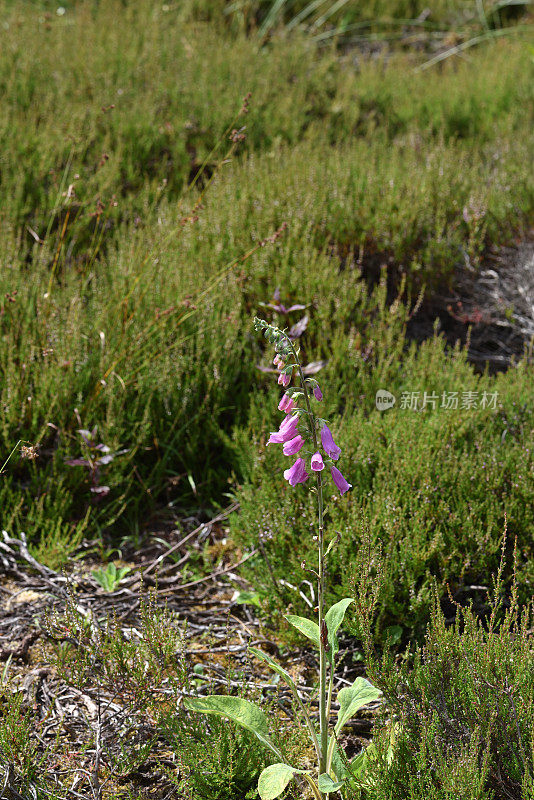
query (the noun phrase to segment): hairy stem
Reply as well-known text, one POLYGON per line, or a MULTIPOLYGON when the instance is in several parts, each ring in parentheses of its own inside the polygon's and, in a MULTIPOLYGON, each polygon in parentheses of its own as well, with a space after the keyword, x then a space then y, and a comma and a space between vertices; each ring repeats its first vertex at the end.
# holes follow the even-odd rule
MULTIPOLYGON (((319 703, 320 739, 319 775, 326 772, 328 741, 328 712, 326 666, 327 668, 327 653, 322 633, 324 624, 324 523, 323 485, 321 471, 316 474, 317 484, 318 536, 318 621, 320 634, 319 639, 319 703)), ((288 340, 294 356, 306 405, 308 420, 308 425, 313 443, 314 452, 318 452, 318 445, 316 419, 311 407, 309 394, 299 357, 293 343, 288 340)))
POLYGON ((315 782, 309 775, 304 775, 304 777, 310 787, 312 791, 313 796, 315 800, 323 800, 324 796, 319 790, 315 782))
POLYGON ((320 636, 320 677, 319 700, 321 756, 320 763, 320 774, 326 771, 326 762, 328 742, 327 692, 326 679, 326 669, 327 655, 322 633, 324 622, 324 539, 322 479, 320 471, 317 476, 318 510, 318 545, 318 612, 320 636))

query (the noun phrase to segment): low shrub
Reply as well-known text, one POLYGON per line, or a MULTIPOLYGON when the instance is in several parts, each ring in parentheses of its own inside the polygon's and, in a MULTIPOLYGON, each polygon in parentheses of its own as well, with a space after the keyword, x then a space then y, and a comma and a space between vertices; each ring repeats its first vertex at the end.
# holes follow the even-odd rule
POLYGON ((436 599, 424 643, 412 648, 400 664, 390 656, 381 660, 371 656, 369 665, 375 682, 383 689, 386 700, 374 737, 376 750, 366 800, 442 800, 527 800, 534 797, 534 656, 532 604, 521 608, 515 594, 505 597, 498 581, 489 617, 484 624, 469 606, 459 609, 455 622, 448 625, 436 599))
POLYGON ((262 770, 269 762, 269 756, 254 735, 227 719, 200 717, 181 711, 168 715, 160 721, 162 732, 176 756, 178 767, 178 777, 172 776, 172 781, 177 787, 183 800, 257 800, 259 796, 257 790, 258 777, 262 770))

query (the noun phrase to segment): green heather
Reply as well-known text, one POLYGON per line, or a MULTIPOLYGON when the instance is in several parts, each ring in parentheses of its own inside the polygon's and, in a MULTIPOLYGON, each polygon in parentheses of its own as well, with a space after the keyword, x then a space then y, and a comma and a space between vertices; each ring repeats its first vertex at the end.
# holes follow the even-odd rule
MULTIPOLYGON (((302 559, 292 548, 307 528, 299 493, 287 493, 280 478, 282 458, 251 446, 275 420, 275 393, 255 366, 263 358, 251 335, 251 317, 280 285, 283 299, 305 303, 311 320, 305 337, 308 360, 329 359, 319 378, 327 387, 336 426, 350 456, 349 477, 355 488, 343 512, 332 511, 335 524, 350 532, 340 552, 340 582, 347 583, 362 524, 390 551, 391 586, 380 624, 421 625, 430 601, 429 573, 454 585, 481 580, 495 565, 505 514, 527 560, 532 537, 532 369, 524 365, 498 377, 476 376, 461 352, 449 355, 439 337, 419 348, 405 341, 407 310, 419 291, 453 283, 458 265, 476 265, 490 246, 509 243, 528 230, 533 218, 532 136, 534 63, 529 35, 504 37, 424 72, 413 71, 427 56, 396 50, 371 58, 317 45, 302 31, 273 36, 264 47, 217 4, 191 3, 182 7, 106 2, 69 4, 61 17, 51 5, 5 3, 2 10, 0 77, 3 112, 0 121, 1 446, 6 456, 18 441, 40 446, 37 461, 11 460, 0 485, 4 529, 25 530, 40 557, 57 566, 84 536, 102 532, 116 540, 140 529, 151 512, 169 504, 178 512, 199 506, 210 512, 235 491, 243 511, 232 523, 237 541, 253 545, 268 518, 274 537, 266 543, 277 575, 302 559), (499 391, 499 411, 376 412, 373 393, 380 387, 396 392, 422 390, 499 391), (116 457, 94 476, 89 468, 66 463, 89 455, 78 429, 95 430, 94 444, 104 443, 116 457), (383 288, 368 289, 359 265, 376 276, 382 263, 406 286, 400 301, 390 308, 383 288), (246 124, 246 141, 232 148, 227 130, 246 124), (274 244, 258 245, 285 223, 289 228, 274 244), (252 92, 249 115, 235 118, 248 91, 252 92), (206 169, 192 190, 185 189, 205 161, 206 169), (251 399, 254 385, 265 391, 265 400, 251 399), (90 490, 109 486, 106 496, 90 490)), ((267 589, 268 568, 259 558, 251 567, 252 578, 267 589)), ((532 589, 531 566, 520 569, 524 591, 532 589)), ((391 16, 417 13, 399 2, 391 16)), ((368 3, 368 19, 385 10, 368 3)))

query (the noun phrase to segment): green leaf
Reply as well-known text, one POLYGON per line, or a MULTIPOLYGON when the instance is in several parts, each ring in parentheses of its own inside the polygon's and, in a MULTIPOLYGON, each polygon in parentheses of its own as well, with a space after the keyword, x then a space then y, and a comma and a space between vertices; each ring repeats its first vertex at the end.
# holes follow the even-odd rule
POLYGON ((331 777, 326 773, 324 773, 319 776, 318 783, 318 787, 321 792, 327 793, 331 793, 339 790, 343 786, 343 782, 337 782, 333 781, 331 777))
POLYGON ((261 608, 261 604, 258 592, 252 591, 242 591, 237 593, 237 595, 233 601, 237 604, 250 604, 261 608))
POLYGON ((403 633, 403 628, 398 625, 392 625, 385 630, 385 639, 388 640, 391 645, 396 645, 401 641, 403 633))
POLYGON ((294 768, 284 763, 276 763, 265 768, 260 775, 258 783, 258 791, 262 800, 273 800, 280 796, 296 773, 302 774, 306 771, 294 768))
POLYGON ((392 724, 390 729, 389 736, 389 741, 386 759, 388 766, 392 766, 391 765, 395 756, 395 751, 397 740, 401 730, 401 725, 397 722, 392 724))
POLYGON ((294 615, 285 615, 285 619, 304 635, 308 638, 318 647, 320 647, 319 628, 318 624, 312 621, 302 617, 294 615))
POLYGON ((347 760, 336 742, 334 746, 331 763, 332 771, 337 778, 343 781, 347 779, 357 780, 361 786, 366 786, 368 782, 366 776, 372 758, 376 752, 376 747, 372 741, 367 748, 362 749, 351 761, 347 760))
POLYGON ((295 694, 297 692, 297 688, 290 674, 280 665, 269 656, 263 652, 253 647, 249 647, 249 651, 255 656, 269 665, 276 673, 282 677, 295 694))
POLYGON ((353 598, 344 598, 332 606, 326 614, 325 619, 328 631, 328 639, 330 647, 328 653, 329 661, 333 664, 335 656, 339 650, 339 645, 337 636, 337 632, 343 621, 347 607, 353 602, 353 598))
POLYGON ((339 779, 344 779, 350 774, 346 764, 346 759, 344 759, 336 742, 334 745, 334 749, 332 757, 331 765, 336 777, 339 779))
POLYGON ((317 733, 314 725, 311 719, 307 716, 303 702, 299 695, 296 684, 294 682, 290 674, 280 665, 269 656, 263 652, 253 647, 249 647, 249 651, 258 658, 262 660, 270 666, 278 676, 282 677, 292 692, 295 699, 301 707, 306 717, 306 722, 312 739, 315 745, 317 733))
POLYGON ((242 698, 224 695, 212 695, 202 698, 184 698, 184 707, 191 711, 228 717, 234 722, 250 731, 279 758, 280 754, 270 739, 267 718, 264 712, 256 705, 242 698))
POLYGON ((357 780, 360 786, 364 788, 370 788, 368 773, 369 768, 372 757, 376 755, 376 749, 374 743, 372 742, 364 749, 353 758, 350 763, 350 773, 353 779, 357 780))
POLYGON ((338 733, 342 728, 344 724, 356 714, 358 710, 367 704, 379 698, 382 692, 364 678, 358 677, 354 682, 352 686, 343 688, 338 694, 337 699, 340 707, 338 713, 338 720, 335 726, 335 732, 338 733))
POLYGON ((350 772, 353 778, 363 778, 368 765, 368 759, 366 749, 364 749, 354 757, 350 762, 350 772))
POLYGON ((105 570, 101 569, 92 571, 92 575, 106 592, 111 592, 115 591, 124 577, 131 571, 131 567, 121 567, 117 570, 116 565, 112 562, 107 565, 105 570))
POLYGON ((326 558, 334 547, 339 543, 340 538, 337 534, 335 537, 331 539, 324 554, 325 558, 326 558))

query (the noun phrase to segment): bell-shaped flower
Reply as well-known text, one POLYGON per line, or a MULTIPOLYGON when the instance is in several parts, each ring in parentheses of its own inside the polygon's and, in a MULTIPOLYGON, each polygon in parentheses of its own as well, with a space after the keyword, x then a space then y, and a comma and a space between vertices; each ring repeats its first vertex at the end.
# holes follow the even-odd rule
POLYGON ((278 377, 278 384, 284 387, 285 388, 290 384, 291 380, 291 375, 283 373, 280 373, 278 377))
POLYGON ((331 466, 331 472, 333 480, 336 486, 339 490, 341 495, 348 491, 353 486, 348 483, 342 474, 335 466, 331 466))
POLYGON ((296 455, 294 454, 298 453, 304 444, 304 439, 301 435, 297 435, 297 436, 284 443, 283 448, 283 454, 287 456, 296 455))
POLYGON ((324 468, 324 463, 321 454, 317 452, 312 455, 311 460, 311 469, 314 471, 322 471, 324 468))
POLYGON ((280 432, 284 432, 290 429, 296 428, 298 424, 299 420, 299 414, 297 413, 290 416, 286 416, 281 423, 279 428, 280 432))
POLYGON ((338 460, 341 453, 341 449, 335 443, 331 432, 327 425, 324 425, 321 430, 321 440, 323 448, 330 458, 334 460, 338 460))
POLYGON ((292 466, 283 472, 285 478, 291 486, 295 486, 296 484, 305 482, 309 476, 306 470, 304 458, 298 458, 292 466))
POLYGON ((278 431, 271 434, 267 444, 274 443, 284 443, 295 437, 298 432, 298 422, 299 418, 298 414, 291 416, 286 416, 282 422, 278 431))
POLYGON ((322 401, 323 398, 323 394, 318 384, 315 384, 313 388, 313 393, 316 400, 321 401, 322 401))
POLYGON ((285 412, 287 414, 291 413, 296 404, 294 400, 286 393, 285 393, 280 401, 278 406, 278 410, 285 412))

